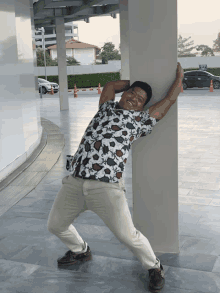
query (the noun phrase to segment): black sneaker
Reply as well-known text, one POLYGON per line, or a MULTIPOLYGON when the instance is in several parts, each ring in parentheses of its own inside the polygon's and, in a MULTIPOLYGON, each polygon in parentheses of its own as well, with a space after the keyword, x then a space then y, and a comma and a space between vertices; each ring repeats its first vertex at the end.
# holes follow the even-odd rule
POLYGON ((77 254, 71 251, 72 250, 67 251, 63 257, 57 259, 58 265, 70 265, 75 264, 79 262, 88 261, 92 259, 91 251, 88 245, 87 247, 87 251, 83 253, 79 254, 77 254))
POLYGON ((155 269, 150 269, 149 272, 150 283, 149 284, 149 291, 155 293, 161 291, 164 286, 165 282, 165 276, 164 272, 163 267, 164 266, 160 265, 160 270, 159 268, 155 269))

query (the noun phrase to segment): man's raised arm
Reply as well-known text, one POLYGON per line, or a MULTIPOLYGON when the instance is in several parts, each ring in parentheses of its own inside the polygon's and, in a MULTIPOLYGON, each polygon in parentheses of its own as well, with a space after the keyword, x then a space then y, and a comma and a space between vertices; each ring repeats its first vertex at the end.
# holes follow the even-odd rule
POLYGON ((130 87, 130 80, 120 80, 116 81, 111 81, 105 84, 105 85, 103 89, 102 93, 100 97, 99 105, 108 101, 113 100, 114 102, 115 98, 115 94, 125 91, 130 87))
POLYGON ((115 91, 115 93, 119 93, 122 92, 127 91, 130 86, 130 80, 119 80, 117 81, 112 81, 115 91))
POLYGON ((169 90, 165 98, 153 105, 149 108, 149 116, 158 119, 156 120, 160 120, 166 115, 170 108, 176 101, 181 91, 182 80, 184 77, 184 73, 182 68, 179 62, 178 62, 176 78, 173 84, 169 90))

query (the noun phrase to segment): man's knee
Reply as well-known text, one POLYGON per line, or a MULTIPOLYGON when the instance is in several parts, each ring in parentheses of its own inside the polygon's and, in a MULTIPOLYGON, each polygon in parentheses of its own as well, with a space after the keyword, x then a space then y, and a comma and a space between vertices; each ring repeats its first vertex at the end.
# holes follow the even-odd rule
POLYGON ((120 241, 129 245, 132 245, 133 242, 137 240, 136 239, 140 236, 138 234, 138 230, 135 229, 132 233, 127 233, 129 234, 122 232, 124 233, 121 233, 116 236, 120 241))
POLYGON ((57 223, 51 220, 48 220, 47 225, 47 229, 50 233, 55 234, 59 233, 60 231, 59 232, 60 228, 59 230, 59 225, 57 225, 57 223))
POLYGON ((55 228, 53 224, 52 226, 52 222, 51 224, 48 220, 47 225, 47 229, 50 233, 55 234, 55 229, 53 228, 55 228))

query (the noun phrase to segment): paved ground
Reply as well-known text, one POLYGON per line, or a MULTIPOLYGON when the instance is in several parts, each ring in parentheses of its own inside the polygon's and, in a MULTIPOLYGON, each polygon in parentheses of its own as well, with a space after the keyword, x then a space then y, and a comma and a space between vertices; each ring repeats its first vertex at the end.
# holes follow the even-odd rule
MULTIPOLYGON (((0 197, 4 200, 0 216, 0 292, 5 293, 25 292, 29 293, 110 292, 138 292, 148 292, 148 274, 144 272, 140 263, 124 245, 120 243, 97 215, 89 211, 82 214, 74 221, 74 225, 84 239, 88 242, 93 254, 93 261, 77 266, 73 266, 65 270, 57 269, 56 259, 68 250, 62 242, 46 230, 47 218, 55 197, 61 186, 63 177, 70 174, 65 170, 65 155, 75 153, 85 129, 98 109, 99 96, 92 92, 78 93, 77 100, 70 92, 69 97, 70 110, 60 112, 59 108, 58 93, 53 96, 44 95, 42 100, 38 100, 43 125, 47 133, 47 144, 38 158, 0 193, 0 197), (63 145, 63 134, 65 139, 65 145, 63 145)), ((187 90, 178 97, 179 186, 179 228, 180 254, 155 254, 160 258, 165 270, 166 284, 162 292, 171 293, 220 292, 220 165, 220 89, 211 94, 207 88, 187 90)), ((132 165, 130 156, 128 160, 125 172, 125 181, 129 206, 132 214, 132 194, 128 192, 132 187, 130 177, 132 165)), ((118 94, 116 100, 122 95, 118 94)))

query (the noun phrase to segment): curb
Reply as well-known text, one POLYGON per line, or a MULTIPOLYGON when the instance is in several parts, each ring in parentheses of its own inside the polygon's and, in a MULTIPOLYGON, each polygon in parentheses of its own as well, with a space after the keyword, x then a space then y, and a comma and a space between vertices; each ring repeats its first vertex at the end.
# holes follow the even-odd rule
MULTIPOLYGON (((97 90, 98 92, 98 88, 77 88, 77 91, 96 91, 97 90)), ((74 89, 68 89, 68 92, 74 92, 74 89)), ((103 87, 102 87, 99 89, 103 90, 103 87)))
POLYGON ((43 133, 40 145, 37 148, 33 153, 28 160, 27 160, 2 181, 1 180, 0 189, 1 200, 0 211, 0 217, 35 188, 44 178, 47 174, 56 164, 60 157, 62 152, 65 145, 65 140, 64 135, 61 131, 59 127, 51 121, 42 117, 41 118, 41 124, 43 128, 43 133), (33 178, 32 174, 36 174, 33 178))

